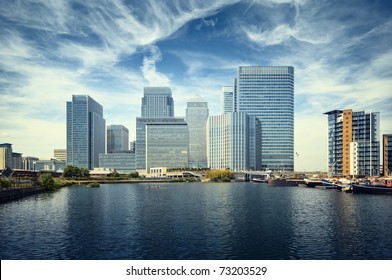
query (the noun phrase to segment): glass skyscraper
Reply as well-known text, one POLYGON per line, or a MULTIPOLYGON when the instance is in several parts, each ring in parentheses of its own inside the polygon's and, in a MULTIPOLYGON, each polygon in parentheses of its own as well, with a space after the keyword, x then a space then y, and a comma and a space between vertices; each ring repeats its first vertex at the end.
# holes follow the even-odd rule
POLYGON ((87 95, 72 95, 72 101, 67 101, 67 165, 92 169, 99 166, 99 153, 105 153, 105 129, 106 131, 105 120, 103 117, 103 107, 93 99, 87 95))
POLYGON ((171 87, 144 87, 144 95, 142 99, 141 114, 142 117, 174 117, 174 101, 172 97, 171 87))
POLYGON ((164 124, 181 123, 185 123, 184 118, 173 118, 175 117, 167 118, 156 118, 136 117, 136 137, 135 152, 136 164, 136 168, 140 170, 146 170, 146 128, 147 124, 164 124))
POLYGON ((234 87, 232 86, 223 86, 221 92, 221 112, 222 114, 232 112, 234 112, 234 87))
MULTIPOLYGON (((238 70, 237 76, 234 87, 234 110, 247 113, 248 115, 256 117, 261 123, 261 143, 251 142, 250 149, 258 150, 261 155, 261 169, 282 170, 294 171, 294 68, 290 66, 240 66, 238 70)), ((253 168, 258 169, 255 163, 253 168)), ((256 139, 254 136, 250 139, 256 139)))
POLYGON ((207 144, 208 166, 212 169, 224 169, 228 168, 233 171, 250 170, 251 157, 255 162, 260 162, 260 154, 254 155, 250 149, 251 131, 253 131, 254 135, 260 135, 260 124, 256 127, 251 126, 256 124, 250 121, 251 116, 243 112, 233 112, 231 113, 227 113, 216 116, 210 116, 208 120, 207 129, 207 144))
POLYGON ((204 101, 199 97, 194 97, 191 101, 187 102, 186 117, 186 121, 188 125, 189 135, 189 167, 194 168, 207 168, 206 140, 206 127, 208 116, 209 116, 208 103, 204 101))
POLYGON ((107 127, 107 153, 109 153, 124 152, 129 151, 129 130, 125 127, 122 125, 111 125, 107 127))
POLYGON ((146 129, 146 169, 149 174, 151 168, 163 167, 172 168, 188 168, 188 128, 186 122, 156 123, 147 123, 145 127, 146 129))

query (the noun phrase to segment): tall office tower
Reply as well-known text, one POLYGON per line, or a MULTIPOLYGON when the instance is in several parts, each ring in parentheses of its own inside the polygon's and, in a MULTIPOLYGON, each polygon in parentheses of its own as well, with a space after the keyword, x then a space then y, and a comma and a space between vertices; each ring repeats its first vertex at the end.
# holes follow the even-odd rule
POLYGON ((87 95, 72 95, 72 101, 67 101, 67 165, 92 169, 99 166, 99 153, 105 153, 105 132, 106 131, 105 120, 103 117, 103 107, 93 99, 87 95))
POLYGON ((173 122, 169 123, 146 123, 146 169, 149 174, 151 168, 163 167, 172 168, 188 168, 188 142, 189 134, 187 124, 184 122, 173 122))
POLYGON ((61 161, 66 161, 67 154, 66 149, 54 149, 54 158, 61 161))
POLYGON ((23 169, 23 166, 22 153, 17 153, 13 152, 12 155, 12 161, 13 161, 12 163, 13 169, 23 169))
POLYGON ((142 117, 174 117, 174 101, 172 97, 171 87, 144 87, 144 95, 142 99, 141 114, 142 117))
POLYGON ((364 176, 378 176, 380 168, 380 146, 379 135, 380 117, 379 112, 371 113, 366 113, 363 111, 354 112, 350 109, 345 110, 335 110, 324 113, 328 115, 328 162, 331 175, 346 176, 353 176, 357 175, 364 176))
MULTIPOLYGON (((262 129, 261 144, 254 142, 250 142, 251 149, 261 149, 255 146, 261 147, 262 162, 261 165, 262 169, 281 170, 294 171, 294 68, 290 66, 240 66, 238 70, 236 82, 234 89, 235 110, 239 112, 244 112, 259 119, 262 124, 262 129)), ((250 168, 258 169, 256 166, 250 168)))
POLYGON ((6 143, 2 143, 4 144, 0 144, 0 170, 3 170, 9 168, 13 169, 13 160, 12 153, 13 155, 12 148, 12 144, 6 143))
POLYGON ((172 117, 168 118, 154 118, 136 117, 136 140, 135 149, 136 169, 141 170, 146 170, 146 124, 164 124, 181 123, 185 123, 184 118, 176 118, 172 117))
POLYGON ((208 103, 203 100, 198 96, 197 96, 188 102, 187 101, 186 117, 186 121, 188 125, 189 135, 189 167, 194 168, 207 168, 206 136, 206 126, 209 113, 208 107, 208 103))
POLYGON ((125 127, 122 125, 111 125, 107 127, 107 153, 112 153, 125 152, 129 151, 129 130, 125 127))
MULTIPOLYGON (((215 116, 209 116, 207 124, 207 146, 208 166, 212 169, 224 169, 228 168, 233 171, 248 170, 250 169, 250 157, 255 155, 251 155, 249 143, 251 141, 250 132, 252 129, 256 135, 260 135, 260 125, 257 127, 251 127, 250 117, 247 113, 241 112, 233 112, 215 116)), ((260 152, 254 160, 260 163, 260 152)))
POLYGON ((392 134, 384 134, 383 137, 383 176, 390 176, 392 173, 392 134))
POLYGON ((234 87, 232 86, 224 86, 222 87, 221 96, 221 112, 222 114, 232 112, 234 112, 234 87))

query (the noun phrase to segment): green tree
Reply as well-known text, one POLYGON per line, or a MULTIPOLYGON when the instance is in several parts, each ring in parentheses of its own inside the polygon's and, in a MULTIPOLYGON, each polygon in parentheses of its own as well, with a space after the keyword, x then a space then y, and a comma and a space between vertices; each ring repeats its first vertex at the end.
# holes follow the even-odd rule
POLYGON ((55 182, 52 176, 53 175, 49 173, 45 173, 40 175, 38 180, 39 184, 47 190, 55 190, 56 188, 55 182))
POLYGON ((88 169, 84 168, 80 168, 73 166, 66 166, 63 171, 63 177, 66 178, 86 178, 90 177, 90 173, 88 169))

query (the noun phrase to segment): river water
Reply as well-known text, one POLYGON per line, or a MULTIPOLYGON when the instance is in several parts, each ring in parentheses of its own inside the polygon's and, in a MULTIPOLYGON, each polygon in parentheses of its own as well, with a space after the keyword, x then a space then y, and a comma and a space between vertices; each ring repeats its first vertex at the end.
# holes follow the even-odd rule
POLYGON ((346 259, 392 259, 392 196, 341 193, 335 190, 315 189, 300 187, 271 187, 263 183, 162 183, 159 188, 149 188, 147 184, 105 184, 98 188, 79 186, 68 187, 52 193, 45 193, 0 205, 0 259, 190 259, 314 259, 331 260, 346 259))

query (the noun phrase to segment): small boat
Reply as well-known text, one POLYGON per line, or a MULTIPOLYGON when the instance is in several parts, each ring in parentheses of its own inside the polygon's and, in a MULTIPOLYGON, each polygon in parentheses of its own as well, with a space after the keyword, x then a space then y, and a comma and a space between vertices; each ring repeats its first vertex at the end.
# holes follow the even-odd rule
POLYGON ((267 181, 265 179, 261 178, 253 178, 252 181, 258 183, 264 183, 267 181))
POLYGON ((381 194, 392 194, 392 187, 384 184, 370 184, 366 183, 362 184, 352 183, 353 193, 362 193, 381 194))
POLYGON ((313 188, 317 186, 319 186, 323 185, 323 182, 321 180, 315 179, 304 179, 304 183, 306 187, 313 188))

